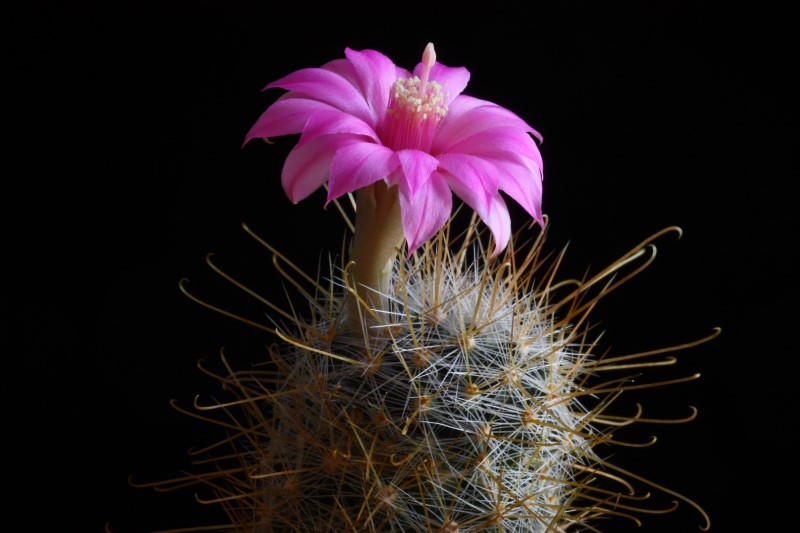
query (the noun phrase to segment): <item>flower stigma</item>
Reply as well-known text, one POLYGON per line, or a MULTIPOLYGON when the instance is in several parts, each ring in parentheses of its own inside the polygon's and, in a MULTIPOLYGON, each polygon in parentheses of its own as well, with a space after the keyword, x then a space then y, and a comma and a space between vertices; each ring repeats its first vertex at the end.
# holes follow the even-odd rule
POLYGON ((448 108, 444 100, 445 93, 442 92, 442 85, 429 79, 431 70, 437 61, 433 44, 429 43, 424 50, 422 58, 422 69, 420 75, 407 78, 397 78, 392 87, 386 117, 383 124, 384 135, 381 136, 385 144, 394 150, 413 149, 429 152, 436 132, 441 121, 447 113, 448 108))

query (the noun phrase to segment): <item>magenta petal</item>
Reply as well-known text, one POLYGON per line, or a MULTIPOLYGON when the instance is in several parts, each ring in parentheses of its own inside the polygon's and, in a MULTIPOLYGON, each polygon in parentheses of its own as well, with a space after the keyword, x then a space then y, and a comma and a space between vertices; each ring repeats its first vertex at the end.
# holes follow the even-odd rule
MULTIPOLYGON (((338 74, 350 82, 356 88, 361 88, 360 81, 354 65, 349 59, 344 58, 340 58, 331 61, 320 67, 338 74)), ((409 71, 401 67, 395 65, 392 74, 392 84, 398 78, 407 79, 413 76, 409 71)))
POLYGON ((363 140, 360 136, 348 134, 320 136, 301 146, 296 146, 288 155, 282 171, 281 179, 284 190, 291 201, 297 202, 307 197, 322 185, 328 179, 331 162, 337 150, 344 146, 363 140))
POLYGON ((353 115, 365 121, 371 121, 372 116, 368 105, 363 94, 349 81, 339 74, 326 69, 318 68, 308 68, 296 71, 281 79, 267 85, 266 88, 281 88, 303 94, 312 99, 329 104, 336 108, 353 115))
POLYGON ((442 127, 449 122, 457 120, 461 115, 477 107, 489 105, 497 105, 488 101, 462 94, 461 94, 448 105, 448 111, 445 119, 442 123, 442 127))
POLYGON ((504 151, 521 155, 533 160, 541 169, 542 159, 538 147, 532 137, 527 133, 514 128, 502 127, 497 127, 488 130, 480 131, 449 145, 442 152, 449 152, 464 153, 479 156, 485 153, 500 152, 504 151))
POLYGON ((400 164, 393 151, 379 144, 367 142, 355 142, 340 148, 331 161, 328 196, 328 201, 388 177, 400 164))
POLYGON ((500 195, 496 193, 486 202, 482 196, 452 176, 445 174, 444 176, 450 189, 477 213, 493 234, 495 245, 492 256, 496 255, 507 245, 511 232, 510 217, 507 206, 500 195))
POLYGON ((388 106, 391 87, 397 78, 397 68, 389 58, 379 52, 372 50, 356 51, 348 48, 345 52, 347 58, 353 66, 358 85, 366 100, 371 112, 373 124, 377 124, 382 120, 388 106))
POLYGON ((446 171, 447 175, 452 179, 448 179, 448 183, 453 183, 454 180, 459 183, 459 190, 469 190, 470 201, 454 189, 454 192, 470 205, 478 212, 488 212, 491 205, 491 198, 497 193, 497 176, 498 172, 496 166, 486 159, 466 154, 449 153, 440 155, 438 159, 440 169, 446 171))
POLYGON ((432 149, 437 153, 441 151, 449 151, 451 146, 460 140, 482 131, 502 127, 516 130, 521 133, 532 134, 541 140, 541 136, 519 117, 505 108, 489 103, 485 105, 472 105, 478 103, 473 101, 466 101, 464 105, 453 106, 455 110, 451 108, 437 133, 432 149))
POLYGON ((419 188, 425 184, 433 172, 438 166, 438 160, 434 157, 427 153, 419 150, 409 149, 397 151, 397 155, 405 178, 398 180, 401 188, 409 197, 413 202, 419 188))
POLYGON ((495 163, 500 173, 498 188, 506 193, 528 212, 540 225, 544 226, 542 207, 542 185, 541 172, 535 162, 517 154, 504 152, 487 157, 495 163))
MULTIPOLYGON (((429 81, 434 81, 440 84, 442 87, 441 91, 444 98, 444 103, 448 105, 457 97, 461 94, 466 87, 470 78, 470 73, 465 67, 448 67, 436 62, 431 69, 429 76, 429 81)), ((420 76, 422 72, 422 63, 419 63, 414 70, 414 76, 420 76)))
POLYGON ((310 115, 315 112, 325 110, 336 110, 331 105, 318 101, 292 95, 292 93, 288 93, 269 106, 251 128, 245 138, 245 144, 254 138, 267 138, 290 134, 301 133, 310 115))
POLYGON ((340 134, 345 133, 349 134, 360 135, 378 142, 378 137, 372 128, 365 122, 349 114, 336 110, 321 110, 310 115, 306 123, 301 136, 298 142, 298 146, 302 145, 322 135, 340 134))
POLYGON ((395 77, 397 79, 408 79, 412 77, 412 73, 406 69, 403 68, 398 66, 397 68, 396 66, 395 77))
POLYGON ((359 88, 359 84, 353 64, 347 58, 337 58, 326 63, 321 68, 335 73, 343 77, 352 85, 357 88, 359 88))
POLYGON ((494 238, 495 246, 491 256, 495 258, 507 245, 511 235, 511 225, 510 216, 507 205, 499 194, 492 198, 492 205, 488 217, 481 217, 484 222, 490 229, 494 238))
POLYGON ((425 183, 420 186, 415 197, 411 198, 401 190, 399 195, 401 210, 402 225, 407 242, 409 255, 422 244, 434 236, 446 223, 452 210, 452 194, 443 176, 437 172, 433 172, 425 183))

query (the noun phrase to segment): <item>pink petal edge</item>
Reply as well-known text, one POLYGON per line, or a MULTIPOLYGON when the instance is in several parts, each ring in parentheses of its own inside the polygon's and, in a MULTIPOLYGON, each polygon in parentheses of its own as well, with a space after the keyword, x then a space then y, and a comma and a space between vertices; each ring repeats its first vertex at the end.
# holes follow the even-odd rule
POLYGON ((394 63, 386 56, 374 50, 357 51, 347 48, 344 53, 352 66, 360 89, 369 107, 373 125, 377 125, 382 121, 388 105, 391 88, 397 77, 397 69, 394 63))
POLYGON ((388 177, 400 164, 393 151, 379 144, 361 141, 342 146, 333 157, 331 162, 327 203, 340 196, 371 184, 388 177))
POLYGON ((418 190, 416 196, 412 199, 401 190, 399 196, 403 228, 407 243, 408 257, 422 244, 430 239, 446 224, 452 209, 452 194, 443 176, 437 172, 433 172, 428 180, 418 190))
POLYGON ((280 88, 301 94, 311 99, 326 103, 334 107, 359 118, 364 121, 369 122, 372 116, 367 102, 363 93, 346 78, 335 72, 321 68, 306 68, 294 72, 269 84, 265 88, 280 88))
POLYGON ((284 164, 281 176, 281 180, 284 190, 291 201, 295 203, 306 198, 319 188, 329 177, 331 161, 338 149, 348 144, 361 141, 362 137, 350 134, 323 135, 302 146, 296 146, 289 154, 284 164))

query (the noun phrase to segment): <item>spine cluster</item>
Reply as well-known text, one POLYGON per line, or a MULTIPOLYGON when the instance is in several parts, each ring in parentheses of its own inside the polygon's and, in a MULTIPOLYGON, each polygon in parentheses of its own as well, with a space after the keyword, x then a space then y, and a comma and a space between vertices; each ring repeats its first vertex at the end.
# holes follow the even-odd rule
POLYGON ((192 478, 215 493, 206 500, 223 504, 231 521, 229 530, 255 532, 302 531, 558 532, 592 530, 595 519, 607 515, 635 517, 643 505, 642 495, 601 457, 600 445, 615 442, 610 429, 636 422, 642 414, 611 414, 612 403, 631 383, 619 371, 642 370, 671 348, 613 358, 596 356, 589 314, 597 301, 650 262, 649 239, 592 279, 557 281, 558 257, 544 258, 542 235, 524 251, 510 247, 504 258, 489 261, 473 225, 465 237, 450 239, 445 231, 406 260, 398 259, 384 311, 359 306, 361 331, 343 328, 346 298, 356 295, 345 266, 304 292, 310 308, 272 331, 281 339, 269 349, 269 360, 252 369, 217 376, 234 400, 202 408, 217 413, 229 436, 212 449, 219 454, 192 478))

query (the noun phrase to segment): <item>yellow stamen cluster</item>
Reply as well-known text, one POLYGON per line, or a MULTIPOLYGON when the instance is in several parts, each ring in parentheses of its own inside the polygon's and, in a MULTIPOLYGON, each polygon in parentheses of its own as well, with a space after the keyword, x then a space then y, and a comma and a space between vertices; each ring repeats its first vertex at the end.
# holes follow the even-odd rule
POLYGON ((420 78, 415 76, 407 79, 400 78, 395 81, 392 90, 392 101, 388 110, 389 115, 413 116, 419 120, 426 120, 430 118, 437 122, 441 120, 446 115, 448 108, 444 101, 444 96, 441 85, 434 81, 427 82, 425 90, 421 90, 420 78))
POLYGON ((434 81, 424 81, 415 76, 407 79, 401 78, 396 80, 392 88, 381 137, 385 145, 395 150, 413 149, 429 152, 440 123, 447 113, 448 108, 441 85, 434 81))

